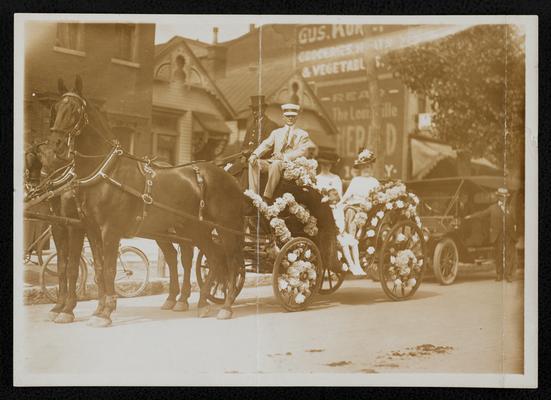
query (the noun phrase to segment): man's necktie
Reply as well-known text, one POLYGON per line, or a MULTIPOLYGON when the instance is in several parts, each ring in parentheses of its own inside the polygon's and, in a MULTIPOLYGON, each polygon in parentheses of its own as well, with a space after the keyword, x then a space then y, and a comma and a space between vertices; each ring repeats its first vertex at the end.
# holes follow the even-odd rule
POLYGON ((288 125, 287 126, 285 137, 281 151, 282 155, 283 154, 289 145, 290 141, 291 127, 292 126, 288 125))

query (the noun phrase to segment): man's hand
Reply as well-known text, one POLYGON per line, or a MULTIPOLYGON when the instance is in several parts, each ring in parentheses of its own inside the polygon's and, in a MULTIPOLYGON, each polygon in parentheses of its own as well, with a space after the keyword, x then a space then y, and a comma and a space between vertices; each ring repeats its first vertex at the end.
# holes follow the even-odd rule
POLYGON ((255 166, 257 164, 258 156, 254 153, 253 152, 249 158, 249 163, 253 166, 255 166))

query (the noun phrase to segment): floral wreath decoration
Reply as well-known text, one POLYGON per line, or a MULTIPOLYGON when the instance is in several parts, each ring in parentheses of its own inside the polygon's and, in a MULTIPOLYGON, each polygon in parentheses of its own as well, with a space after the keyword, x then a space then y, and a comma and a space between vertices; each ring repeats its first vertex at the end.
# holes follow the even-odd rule
POLYGON ((367 245, 366 252, 367 256, 362 257, 362 265, 366 268, 371 264, 368 258, 374 255, 376 250, 376 243, 377 239, 376 234, 384 218, 387 213, 398 213, 413 221, 421 229, 423 229, 420 218, 417 214, 417 206, 419 203, 419 198, 413 193, 407 192, 406 187, 401 181, 390 181, 371 192, 366 202, 360 205, 360 211, 355 214, 354 221, 359 229, 366 229, 365 234, 367 245))
POLYGON ((303 304, 307 296, 312 295, 312 288, 316 286, 317 276, 316 267, 311 260, 312 254, 312 250, 299 247, 288 253, 287 258, 282 261, 282 265, 286 272, 278 277, 278 287, 279 291, 288 296, 293 296, 295 304, 303 304))
MULTIPOLYGON (((253 204, 268 221, 273 230, 279 244, 283 245, 292 239, 292 235, 285 222, 279 215, 287 208, 290 214, 295 216, 304 226, 303 230, 308 236, 312 237, 318 234, 317 220, 303 205, 299 204, 291 193, 285 193, 274 201, 272 205, 268 205, 261 196, 247 189, 244 194, 251 199, 253 204)), ((293 296, 294 303, 299 304, 305 303, 306 297, 312 294, 311 288, 315 287, 317 278, 316 267, 311 259, 313 251, 299 247, 289 252, 281 263, 285 273, 278 277, 278 288, 284 295, 293 296)), ((317 161, 301 157, 291 161, 284 161, 283 166, 283 178, 293 182, 300 187, 307 186, 318 191, 316 184, 316 177, 317 161)))

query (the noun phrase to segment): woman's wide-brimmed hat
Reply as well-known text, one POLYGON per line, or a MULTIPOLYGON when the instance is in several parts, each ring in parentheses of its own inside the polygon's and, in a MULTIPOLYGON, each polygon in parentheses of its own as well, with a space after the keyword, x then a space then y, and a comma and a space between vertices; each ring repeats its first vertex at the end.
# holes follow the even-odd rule
POLYGON ((362 150, 358 155, 358 157, 354 162, 353 168, 361 168, 365 166, 369 165, 375 162, 376 160, 375 154, 370 150, 366 148, 366 149, 362 150))

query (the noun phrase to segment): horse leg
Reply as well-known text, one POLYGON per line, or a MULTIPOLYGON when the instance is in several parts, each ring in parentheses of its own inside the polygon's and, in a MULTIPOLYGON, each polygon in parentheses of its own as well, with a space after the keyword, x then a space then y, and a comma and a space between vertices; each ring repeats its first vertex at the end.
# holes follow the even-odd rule
POLYGON ((227 262, 227 277, 228 275, 227 283, 228 285, 225 302, 223 306, 219 311, 217 317, 219 319, 231 319, 232 315, 232 306, 237 296, 237 276, 239 272, 243 267, 244 263, 242 251, 242 244, 240 240, 229 235, 222 239, 227 262))
POLYGON ((116 265, 121 237, 122 236, 108 227, 105 227, 102 233, 104 261, 104 267, 103 274, 105 290, 105 303, 101 312, 97 315, 92 317, 90 321, 91 325, 95 327, 106 327, 112 324, 111 314, 116 308, 117 303, 114 285, 116 270, 116 265))
POLYGON ((67 290, 66 268, 68 255, 68 239, 67 228, 56 225, 52 225, 52 235, 55 244, 57 255, 58 294, 57 302, 49 312, 49 319, 54 321, 63 308, 64 308, 67 290))
POLYGON ((74 321, 74 315, 73 311, 77 304, 76 283, 78 278, 80 258, 84 241, 84 231, 81 229, 68 228, 68 233, 69 251, 66 272, 68 287, 68 291, 64 307, 55 319, 54 322, 59 323, 70 323, 74 321))
POLYGON ((191 274, 193 258, 193 253, 194 247, 192 243, 186 242, 179 243, 181 255, 181 261, 184 271, 184 275, 180 292, 180 295, 175 306, 174 305, 173 311, 187 311, 189 308, 188 299, 191 293, 191 274))
POLYGON ((200 291, 200 295, 198 303, 198 316, 201 318, 207 317, 210 311, 210 307, 207 299, 211 289, 214 277, 218 274, 218 269, 222 266, 221 262, 224 262, 219 255, 215 245, 208 242, 200 246, 209 261, 210 270, 200 291))
POLYGON ((92 316, 98 316, 103 310, 105 303, 105 293, 103 267, 104 263, 103 250, 103 244, 101 236, 101 232, 98 227, 90 223, 88 224, 87 235, 91 250, 92 251, 94 268, 95 282, 97 286, 98 294, 98 304, 92 316))
POLYGON ((163 241, 156 241, 163 254, 166 261, 169 266, 169 274, 170 278, 169 291, 169 295, 161 307, 162 310, 172 310, 176 303, 176 299, 179 293, 178 275, 177 264, 177 253, 171 242, 163 241))

